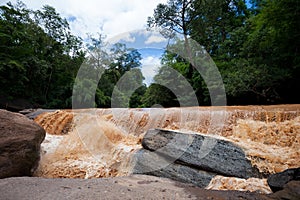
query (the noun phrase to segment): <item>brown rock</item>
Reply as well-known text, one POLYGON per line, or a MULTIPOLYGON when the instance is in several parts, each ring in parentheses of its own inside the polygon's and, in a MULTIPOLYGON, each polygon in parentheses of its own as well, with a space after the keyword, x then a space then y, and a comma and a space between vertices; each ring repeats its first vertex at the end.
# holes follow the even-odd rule
POLYGON ((41 127, 31 120, 24 116, 20 114, 9 112, 5 110, 0 110, 0 178, 10 177, 17 176, 30 176, 37 165, 39 160, 40 150, 40 143, 44 140, 45 136, 45 131, 41 127))

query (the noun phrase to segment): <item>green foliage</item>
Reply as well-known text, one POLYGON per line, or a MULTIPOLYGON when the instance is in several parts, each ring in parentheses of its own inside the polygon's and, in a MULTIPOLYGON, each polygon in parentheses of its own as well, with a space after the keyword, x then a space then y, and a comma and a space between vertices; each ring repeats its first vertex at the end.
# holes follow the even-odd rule
POLYGON ((249 13, 243 0, 214 0, 212 1, 206 0, 202 1, 194 1, 194 7, 197 8, 191 12, 195 13, 198 17, 191 23, 191 37, 195 40, 200 44, 204 46, 207 52, 213 57, 218 54, 219 49, 221 44, 227 39, 231 38, 231 32, 238 27, 243 25, 249 13))
MULTIPOLYGON (((23 2, 19 2, 15 5, 9 4, 0 7, 0 48, 0 82, 1 86, 0 97, 5 97, 5 99, 26 99, 37 105, 50 108, 70 108, 72 101, 72 94, 78 107, 111 107, 111 100, 119 101, 118 106, 125 107, 130 101, 130 96, 134 91, 142 85, 143 77, 139 68, 140 64, 141 56, 137 50, 128 48, 123 44, 115 44, 111 50, 107 50, 102 34, 97 38, 90 37, 90 43, 86 44, 88 56, 80 49, 84 48, 81 39, 71 34, 69 25, 66 19, 61 18, 54 8, 50 6, 45 6, 40 10, 35 11, 27 9, 23 2), (81 67, 80 76, 77 78, 75 86, 74 82, 80 67, 81 67), (126 75, 122 80, 122 84, 118 84, 122 75, 126 75), (115 92, 114 99, 112 99, 113 90, 115 92)), ((141 103, 141 97, 135 96, 131 102, 133 106, 141 103)), ((142 90, 135 94, 144 94, 142 90)))
MULTIPOLYGON (((248 9, 244 0, 219 0, 207 1, 209 0, 193 1, 178 0, 169 2, 164 5, 160 3, 154 11, 154 15, 148 19, 148 24, 150 28, 154 26, 167 29, 187 35, 184 42, 187 44, 187 38, 190 37, 195 40, 204 47, 214 60, 221 73, 225 85, 228 102, 230 104, 258 104, 291 103, 299 103, 299 96, 296 91, 300 90, 299 78, 300 72, 299 68, 300 62, 299 50, 300 34, 300 20, 299 16, 300 3, 296 0, 252 0, 252 6, 248 9), (187 9, 183 9, 186 4, 187 9)), ((163 63, 180 72, 188 81, 196 93, 198 100, 201 105, 209 105, 210 101, 210 96, 208 86, 199 72, 193 67, 199 58, 191 53, 192 46, 186 45, 185 52, 190 55, 184 57, 196 59, 190 64, 178 55, 166 52, 163 58, 163 63)), ((167 76, 164 77, 164 72, 160 70, 156 76, 164 78, 164 82, 171 83, 167 76)), ((207 68, 202 75, 210 77, 215 75, 207 68)), ((221 85, 210 83, 211 87, 217 90, 221 85)), ((164 97, 160 96, 159 101, 170 100, 170 97, 164 97)), ((157 97, 146 97, 149 99, 154 99, 157 97)), ((159 95, 152 92, 151 95, 159 95)), ((148 90, 145 94, 149 95, 148 90)))
POLYGON ((25 4, 19 1, 16 5, 8 4, 0 7, 0 61, 0 83, 2 88, 0 94, 3 97, 13 99, 23 98, 41 106, 50 107, 70 107, 70 103, 66 100, 72 96, 71 87, 78 69, 85 55, 79 50, 81 47, 81 40, 70 34, 69 27, 65 19, 61 18, 54 8, 49 6, 45 6, 42 11, 33 11, 26 8, 25 4))
POLYGON ((171 37, 173 34, 175 32, 186 35, 188 35, 190 30, 190 25, 192 21, 196 19, 197 15, 193 12, 192 11, 194 10, 193 5, 193 0, 170 0, 165 4, 158 4, 158 5, 154 11, 153 17, 148 17, 148 22, 147 20, 148 26, 149 28, 156 27, 161 29, 161 33, 166 37, 171 37))
POLYGON ((123 44, 118 43, 113 45, 111 49, 108 48, 108 44, 104 43, 103 36, 99 35, 99 38, 90 37, 91 42, 87 44, 88 49, 90 50, 85 62, 86 68, 80 72, 82 76, 95 81, 96 87, 89 87, 86 89, 95 88, 96 91, 88 91, 95 94, 96 104, 97 107, 102 107, 106 108, 115 107, 128 107, 133 104, 138 106, 141 97, 136 97, 139 93, 143 94, 144 92, 135 93, 135 97, 131 100, 131 97, 137 89, 141 87, 144 79, 141 72, 140 67, 141 54, 136 49, 128 48, 123 44))
POLYGON ((166 87, 159 84, 154 84, 156 83, 152 84, 151 84, 146 91, 146 92, 141 101, 143 102, 143 107, 156 107, 159 105, 163 107, 176 107, 180 106, 180 105, 175 94, 166 87))
POLYGON ((147 87, 144 83, 141 87, 137 88, 131 96, 130 99, 129 103, 129 107, 132 108, 143 107, 143 103, 142 99, 144 96, 146 92, 147 88, 147 87))
POLYGON ((299 67, 299 50, 300 32, 299 28, 300 24, 300 20, 299 16, 300 6, 299 1, 293 0, 265 0, 260 2, 258 14, 250 18, 249 22, 252 28, 253 27, 244 45, 244 56, 247 56, 250 64, 258 67, 262 65, 266 66, 268 71, 269 83, 264 85, 261 91, 264 90, 273 91, 266 95, 265 101, 269 102, 292 103, 297 103, 299 99, 298 95, 294 92, 299 90, 299 76, 300 72, 299 67))
POLYGON ((184 39, 168 47, 176 49, 170 52, 166 51, 162 58, 162 65, 154 79, 154 83, 148 87, 142 83, 144 79, 140 70, 141 62, 141 54, 135 49, 128 48, 123 44, 116 44, 109 50, 102 34, 95 38, 90 35, 90 41, 84 46, 81 39, 71 34, 68 22, 60 16, 52 6, 45 6, 40 10, 30 10, 19 0, 16 5, 9 3, 0 7, 0 99, 25 99, 38 106, 53 108, 71 108, 72 100, 78 103, 80 107, 151 107, 155 105, 161 105, 165 107, 176 106, 210 105, 212 100, 211 95, 215 95, 213 101, 218 101, 217 93, 222 87, 217 80, 218 76, 211 70, 210 63, 205 61, 206 55, 202 53, 193 55, 197 47, 190 42, 190 38, 202 45, 205 50, 212 56, 222 76, 224 83, 229 104, 254 104, 299 103, 299 95, 300 57, 299 53, 300 31, 300 4, 298 0, 252 0, 250 9, 243 0, 170 0, 165 4, 159 4, 155 10, 153 16, 148 18, 148 28, 159 28, 164 37, 174 37, 175 32, 184 34, 184 39), (198 63, 202 63, 201 75, 197 69, 198 63), (79 68, 81 69, 79 78, 75 81, 79 68), (172 52, 177 52, 181 50, 180 55, 172 52))

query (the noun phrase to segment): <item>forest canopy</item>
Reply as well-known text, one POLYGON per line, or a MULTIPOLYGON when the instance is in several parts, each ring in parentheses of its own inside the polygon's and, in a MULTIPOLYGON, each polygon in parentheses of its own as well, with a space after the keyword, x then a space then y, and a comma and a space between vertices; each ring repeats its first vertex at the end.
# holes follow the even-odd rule
MULTIPOLYGON (((117 107, 150 107, 154 105, 161 105, 165 107, 179 106, 178 97, 170 90, 164 86, 175 82, 167 75, 166 67, 170 67, 180 73, 193 88, 199 105, 211 105, 211 100, 206 83, 201 75, 192 64, 175 53, 165 51, 161 59, 161 66, 154 78, 154 82, 148 86, 143 83, 144 78, 141 72, 141 55, 137 49, 128 48, 125 44, 116 43, 111 49, 105 48, 104 36, 100 34, 96 37, 90 36, 88 41, 83 42, 81 38, 72 34, 67 20, 63 18, 53 7, 46 5, 40 10, 29 10, 23 2, 19 1, 15 5, 8 3, 0 7, 0 107, 7 108, 9 103, 21 100, 26 101, 30 107, 57 108, 71 108, 73 87, 77 87, 80 92, 76 97, 78 102, 82 102, 82 107, 100 107, 107 108, 112 106, 111 101, 116 102, 117 107), (94 70, 101 67, 102 71, 97 83, 94 78, 84 79, 74 85, 78 71, 84 62, 94 66, 92 71, 86 70, 87 74, 95 74, 94 70), (95 105, 84 105, 87 98, 94 100, 95 105), (83 89, 87 87, 95 87, 94 94, 83 89), (126 73, 122 86, 115 86, 126 73), (91 58, 90 52, 98 55, 91 58)), ((160 28, 164 37, 172 37, 173 33, 179 33, 184 35, 184 40, 191 39, 202 45, 213 59, 221 74, 224 83, 228 105, 299 103, 300 97, 299 93, 300 59, 299 53, 300 31, 300 2, 296 0, 253 0, 247 3, 243 0, 168 0, 167 4, 159 4, 147 21, 149 29, 160 28)), ((188 94, 184 99, 188 101, 188 94)))

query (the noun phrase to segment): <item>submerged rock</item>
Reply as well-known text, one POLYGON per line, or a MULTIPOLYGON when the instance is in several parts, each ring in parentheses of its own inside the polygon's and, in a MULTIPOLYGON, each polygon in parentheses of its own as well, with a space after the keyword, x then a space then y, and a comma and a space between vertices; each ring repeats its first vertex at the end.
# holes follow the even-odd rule
POLYGON ((279 173, 275 174, 272 175, 268 177, 267 181, 269 186, 273 192, 276 192, 283 189, 285 185, 286 184, 291 181, 300 181, 300 168, 296 168, 292 169, 289 169, 279 173))
POLYGON ((30 176, 37 165, 39 160, 40 152, 40 143, 44 140, 45 136, 45 132, 43 128, 42 128, 34 122, 23 115, 10 112, 4 110, 0 110, 0 178, 10 177, 17 176, 30 176))
POLYGON ((211 179, 216 175, 220 175, 232 177, 246 178, 255 177, 262 177, 262 175, 251 163, 246 157, 244 152, 242 149, 231 142, 213 137, 197 134, 189 134, 166 130, 154 129, 147 132, 142 141, 142 144, 144 149, 136 153, 133 160, 134 165, 133 169, 133 173, 138 174, 146 174, 165 177, 184 182, 195 184, 200 187, 204 187, 208 185, 211 179))

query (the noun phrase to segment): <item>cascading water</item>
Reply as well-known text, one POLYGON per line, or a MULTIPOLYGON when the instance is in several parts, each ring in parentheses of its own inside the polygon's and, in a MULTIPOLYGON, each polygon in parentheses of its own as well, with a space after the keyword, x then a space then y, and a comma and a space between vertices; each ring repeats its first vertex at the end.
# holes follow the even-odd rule
MULTIPOLYGON (((106 177, 122 175, 125 170, 118 169, 120 165, 130 152, 139 147, 138 143, 139 138, 126 134, 112 123, 99 119, 98 123, 91 123, 94 117, 90 114, 82 114, 74 118, 77 120, 76 124, 70 132, 66 135, 57 135, 55 136, 48 134, 42 146, 43 152, 39 166, 34 175, 51 178, 59 177, 64 178, 85 178, 106 177)), ((60 111, 56 113, 61 116, 63 111, 60 111)), ((66 116, 72 113, 64 113, 66 116)))
MULTIPOLYGON (((140 141, 146 131, 151 128, 159 128, 197 132, 207 134, 222 136, 244 148, 249 159, 262 172, 275 173, 289 168, 300 167, 300 105, 284 105, 280 106, 249 106, 227 107, 202 107, 180 108, 122 109, 92 109, 72 111, 68 110, 44 113, 35 120, 44 127, 48 133, 46 138, 42 146, 44 150, 36 176, 49 177, 61 177, 84 178, 120 176, 129 174, 126 164, 135 150, 141 148, 140 141)), ((264 179, 252 179, 248 181, 217 176, 207 188, 216 189, 234 189, 256 191, 261 187, 261 192, 266 193, 270 192, 264 179), (232 181, 238 185, 234 188, 229 186, 232 181)))

